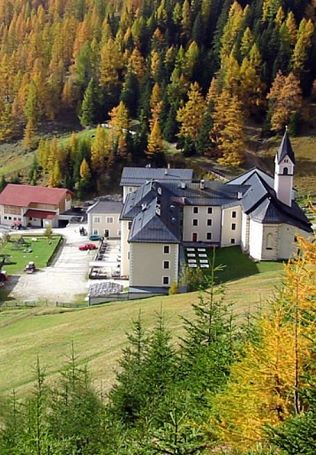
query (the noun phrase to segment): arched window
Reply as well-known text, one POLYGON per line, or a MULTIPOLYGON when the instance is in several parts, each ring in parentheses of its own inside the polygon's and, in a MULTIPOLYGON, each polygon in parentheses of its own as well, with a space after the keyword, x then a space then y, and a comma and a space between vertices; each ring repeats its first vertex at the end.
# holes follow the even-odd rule
POLYGON ((283 171, 283 175, 288 175, 288 168, 286 167, 284 167, 283 171))
POLYGON ((268 233, 266 237, 266 249, 268 250, 272 250, 273 248, 273 235, 272 233, 268 233))

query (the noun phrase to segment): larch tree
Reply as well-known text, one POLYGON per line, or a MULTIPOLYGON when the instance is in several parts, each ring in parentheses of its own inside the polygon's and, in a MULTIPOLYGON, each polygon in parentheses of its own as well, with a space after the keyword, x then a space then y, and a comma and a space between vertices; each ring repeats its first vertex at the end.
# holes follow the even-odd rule
POLYGON ((270 104, 269 109, 271 117, 271 129, 278 132, 282 132, 285 126, 291 124, 295 115, 300 113, 302 105, 302 92, 299 80, 292 72, 285 78, 280 72, 276 77, 276 78, 267 97, 270 104))
POLYGON ((205 112, 206 106, 205 100, 201 93, 201 90, 197 82, 192 83, 188 92, 188 100, 185 105, 178 110, 177 115, 177 120, 180 124, 179 136, 186 138, 190 138, 194 143, 197 139, 203 122, 203 117, 205 112))
POLYGON ((242 113, 241 103, 236 96, 232 96, 229 91, 225 90, 216 98, 213 119, 213 128, 211 132, 211 138, 214 142, 219 155, 218 162, 221 164, 234 167, 238 166, 243 162, 245 151, 244 126, 243 111, 242 113))
POLYGON ((159 121, 157 118, 152 125, 151 128, 148 140, 147 151, 148 152, 146 152, 148 156, 153 156, 163 151, 163 140, 160 126, 159 121))
POLYGON ((304 68, 305 64, 308 54, 309 49, 311 46, 313 33, 315 28, 313 22, 310 20, 307 21, 304 17, 300 23, 298 32, 297 33, 297 38, 294 50, 292 59, 293 71, 297 72, 301 72, 304 68))
POLYGON ((109 147, 108 142, 107 133, 103 127, 98 126, 96 130, 96 135, 91 147, 91 161, 92 169, 96 174, 100 174, 104 171, 105 163, 109 153, 109 147))

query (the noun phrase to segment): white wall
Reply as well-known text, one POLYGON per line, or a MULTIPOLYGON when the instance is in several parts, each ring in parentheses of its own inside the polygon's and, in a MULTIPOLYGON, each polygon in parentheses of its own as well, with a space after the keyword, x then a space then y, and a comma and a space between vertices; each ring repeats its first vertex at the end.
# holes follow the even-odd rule
POLYGON ((262 251, 261 260, 277 260, 278 258, 279 233, 279 225, 267 224, 263 225, 262 234, 262 251))
POLYGON ((240 245, 241 241, 241 233, 242 217, 241 206, 235 206, 237 207, 224 208, 222 211, 222 218, 221 222, 222 226, 221 242, 221 246, 223 247, 235 245, 240 245), (235 230, 233 230, 233 224, 235 224, 235 230), (235 212, 236 216, 234 218, 233 215, 235 212), (233 238, 234 242, 231 242, 233 238))
POLYGON ((124 203, 128 194, 133 192, 137 190, 139 188, 136 186, 123 186, 123 203, 124 203))
POLYGON ((95 234, 99 235, 104 236, 105 230, 109 230, 109 238, 120 238, 120 222, 119 220, 120 214, 116 213, 106 213, 108 214, 100 213, 88 213, 88 234, 90 235, 95 234), (113 219, 112 223, 108 222, 109 217, 113 219))
POLYGON ((221 230, 221 207, 214 206, 210 207, 212 209, 212 213, 208 213, 208 206, 198 206, 198 213, 194 213, 194 206, 185 206, 183 210, 183 241, 188 242, 192 242, 193 233, 197 233, 197 241, 210 242, 220 242, 221 230), (193 219, 198 219, 198 225, 193 227, 193 219), (212 225, 208 226, 207 222, 208 218, 212 220, 212 225), (207 239, 207 233, 211 233, 211 240, 207 239))
POLYGON ((130 244, 128 243, 128 239, 129 233, 130 231, 128 227, 129 225, 129 221, 123 220, 122 219, 120 223, 121 227, 121 275, 124 276, 129 276, 129 265, 130 261, 129 260, 130 244))
POLYGON ((22 208, 16 211, 19 211, 19 213, 14 213, 16 214, 5 212, 4 210, 4 206, 2 205, 0 205, 0 224, 10 226, 16 221, 21 221, 19 222, 23 223, 23 210, 22 208))
POLYGON ((243 252, 248 252, 249 248, 249 230, 250 220, 249 216, 244 213, 242 213, 242 217, 241 234, 241 247, 243 252))
POLYGON ((172 283, 178 281, 179 244, 133 243, 130 244, 130 287, 164 287, 168 288, 172 283), (170 265, 169 269, 163 269, 163 262, 164 260, 169 260, 170 265), (170 250, 169 254, 164 254, 164 245, 169 245, 170 250), (169 284, 163 284, 163 276, 169 276, 169 284))
POLYGON ((293 184, 293 180, 294 166, 289 158, 284 158, 279 164, 276 155, 275 162, 275 171, 274 188, 277 195, 278 199, 289 206, 291 206, 292 199, 294 199, 293 184), (287 168, 288 174, 284 174, 284 169, 287 168))
POLYGON ((299 236, 308 237, 312 235, 295 227, 287 224, 283 224, 279 226, 279 234, 278 255, 278 259, 288 259, 297 253, 297 245, 295 242, 295 237, 299 236))
POLYGON ((257 260, 261 260, 262 256, 262 244, 263 230, 263 226, 261 223, 251 220, 250 219, 249 232, 249 254, 252 258, 257 260))

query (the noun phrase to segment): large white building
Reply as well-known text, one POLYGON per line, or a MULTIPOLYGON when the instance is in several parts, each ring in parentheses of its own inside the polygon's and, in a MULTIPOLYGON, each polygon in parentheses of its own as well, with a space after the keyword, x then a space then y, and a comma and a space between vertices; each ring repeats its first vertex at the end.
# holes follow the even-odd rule
POLYGON ((295 158, 287 132, 286 132, 275 158, 275 178, 256 168, 249 171, 225 184, 212 181, 193 182, 193 170, 177 169, 125 168, 122 175, 121 185, 123 189, 123 207, 120 215, 121 249, 121 274, 129 277, 131 291, 155 293, 166 290, 172 283, 178 281, 185 248, 196 246, 207 246, 226 247, 239 244, 242 250, 255 261, 289 259, 297 249, 295 239, 297 235, 309 236, 312 231, 311 225, 302 210, 294 200, 293 181, 295 158))

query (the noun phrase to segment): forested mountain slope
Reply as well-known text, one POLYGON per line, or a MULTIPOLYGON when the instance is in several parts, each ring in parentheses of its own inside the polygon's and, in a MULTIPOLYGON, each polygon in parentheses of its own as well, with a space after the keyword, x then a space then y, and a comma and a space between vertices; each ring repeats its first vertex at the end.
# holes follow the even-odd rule
POLYGON ((41 122, 57 118, 79 117, 82 126, 89 126, 110 120, 110 129, 99 133, 97 147, 77 152, 76 147, 59 149, 56 145, 41 144, 40 165, 51 175, 50 185, 67 184, 73 187, 81 178, 83 186, 93 177, 96 181, 106 169, 119 160, 135 160, 144 155, 159 162, 164 145, 162 140, 177 141, 185 154, 207 154, 230 166, 242 164, 245 146, 244 127, 249 121, 259 122, 265 131, 281 132, 287 123, 294 133, 302 123, 309 123, 308 99, 315 95, 316 59, 315 6, 313 0, 256 0, 252 1, 208 0, 0 0, 0 141, 15 136, 24 128, 24 147, 34 147, 34 137, 41 122), (65 181, 71 165, 77 168, 76 182, 65 181))

